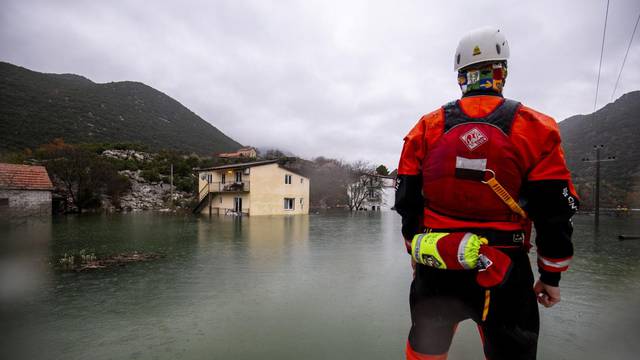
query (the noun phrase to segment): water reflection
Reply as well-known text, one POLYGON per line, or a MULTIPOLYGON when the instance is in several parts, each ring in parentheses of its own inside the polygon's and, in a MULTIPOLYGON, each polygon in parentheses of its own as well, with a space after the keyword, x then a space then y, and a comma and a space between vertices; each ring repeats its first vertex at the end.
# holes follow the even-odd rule
MULTIPOLYGON (((13 296, 10 304, 20 304, 29 314, 7 311, 7 301, 2 303, 2 338, 1 349, 16 358, 209 358, 232 359, 275 358, 282 359, 401 358, 409 322, 407 301, 411 270, 400 236, 400 219, 393 213, 370 213, 351 215, 344 213, 286 217, 192 217, 147 213, 56 218, 52 221, 0 227, 3 290, 20 283, 18 290, 2 292, 13 296), (66 252, 88 249, 102 255, 133 251, 164 253, 164 259, 88 273, 65 273, 53 271, 49 263, 66 252), (23 281, 25 276, 36 280, 23 281)), ((639 351, 637 326, 640 289, 640 241, 618 241, 616 235, 640 233, 637 219, 602 217, 598 234, 593 232, 593 217, 580 216, 575 219, 575 258, 572 269, 562 278, 563 301, 554 308, 542 310, 540 359, 632 358, 633 351, 639 351)), ((455 338, 451 359, 479 359, 480 341, 474 328, 465 322, 455 338)))
POLYGON ((51 239, 51 217, 26 218, 0 219, 0 333, 4 335, 0 339, 0 357, 4 357, 2 353, 8 355, 20 352, 28 356, 33 355, 28 339, 38 339, 39 332, 33 331, 33 326, 27 325, 29 316, 39 316, 43 305, 33 300, 43 296, 52 283, 52 271, 48 262, 51 239))
POLYGON ((571 270, 562 277, 563 302, 549 311, 542 311, 543 339, 545 346, 540 350, 548 358, 572 358, 599 359, 603 358, 632 359, 640 348, 636 340, 630 341, 629 336, 637 338, 638 334, 637 325, 640 315, 638 310, 640 290, 640 242, 620 242, 617 235, 640 233, 640 223, 637 216, 623 218, 607 216, 601 216, 598 231, 594 231, 594 216, 583 215, 574 217, 574 240, 575 254, 571 270))
POLYGON ((9 306, 26 302, 31 297, 38 292, 43 290, 50 276, 50 267, 42 260, 48 258, 48 252, 51 241, 51 219, 48 217, 36 218, 10 219, 3 219, 0 223, 0 232, 1 236, 0 247, 0 305, 9 306))

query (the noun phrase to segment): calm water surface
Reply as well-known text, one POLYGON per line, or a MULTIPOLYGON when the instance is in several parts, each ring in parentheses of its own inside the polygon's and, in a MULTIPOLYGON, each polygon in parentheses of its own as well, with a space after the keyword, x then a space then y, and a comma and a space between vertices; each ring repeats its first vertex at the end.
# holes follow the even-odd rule
MULTIPOLYGON (((71 359, 401 359, 409 325, 408 292, 411 276, 409 261, 400 238, 400 218, 390 213, 345 214, 339 213, 292 217, 215 218, 138 213, 134 214, 59 217, 49 221, 3 222, 0 228, 0 358, 71 359), (52 264, 66 252, 77 252, 83 248, 99 256, 134 251, 165 253, 165 257, 155 261, 84 273, 66 273, 54 270, 52 264)), ((572 268, 562 279, 563 301, 552 309, 542 309, 539 359, 635 359, 640 347, 640 240, 618 242, 617 234, 640 234, 640 217, 603 217, 599 231, 594 230, 591 216, 575 217, 576 256, 572 268)), ((472 322, 463 322, 454 340, 449 359, 482 359, 480 341, 472 322)))

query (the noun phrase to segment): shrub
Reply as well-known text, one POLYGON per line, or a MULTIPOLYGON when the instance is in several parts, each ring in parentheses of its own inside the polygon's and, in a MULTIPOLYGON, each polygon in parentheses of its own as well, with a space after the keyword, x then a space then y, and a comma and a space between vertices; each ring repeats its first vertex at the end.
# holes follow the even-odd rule
POLYGON ((159 172, 157 168, 152 168, 150 169, 146 169, 141 172, 141 176, 147 181, 150 182, 158 182, 162 181, 162 179, 159 172))
POLYGON ((195 182, 193 178, 191 177, 180 177, 174 179, 174 185, 176 189, 177 190, 185 192, 191 193, 195 192, 195 182))

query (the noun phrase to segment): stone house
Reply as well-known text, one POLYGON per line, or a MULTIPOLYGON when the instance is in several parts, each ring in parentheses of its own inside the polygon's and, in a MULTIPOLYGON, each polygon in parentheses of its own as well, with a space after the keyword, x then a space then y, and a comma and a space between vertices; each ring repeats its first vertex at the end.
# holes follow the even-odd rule
POLYGON ((196 169, 198 174, 199 204, 193 211, 197 213, 245 215, 276 215, 309 214, 309 196, 310 182, 308 178, 282 166, 275 160, 268 160, 245 163, 225 165, 201 169, 196 169))
POLYGON ((8 216, 50 215, 52 210, 52 197, 53 185, 44 166, 19 165, 13 164, 0 163, 0 215, 8 216))

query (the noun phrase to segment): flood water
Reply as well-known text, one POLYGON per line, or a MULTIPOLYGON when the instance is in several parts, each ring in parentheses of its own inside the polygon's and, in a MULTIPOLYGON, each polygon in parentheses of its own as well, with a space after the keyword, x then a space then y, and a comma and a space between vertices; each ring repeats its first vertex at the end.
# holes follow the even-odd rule
MULTIPOLYGON (((145 213, 57 217, 49 221, 35 220, 4 223, 0 226, 0 359, 401 359, 409 326, 408 292, 411 279, 409 260, 400 237, 400 218, 392 213, 336 213, 291 217, 198 217, 145 213), (101 256, 133 251, 162 253, 166 256, 157 260, 90 272, 72 273, 55 270, 53 264, 65 254, 82 250, 101 256)), ((593 217, 576 216, 574 238, 576 253, 572 268, 561 280, 563 301, 551 309, 541 308, 540 359, 635 359, 640 347, 640 241, 617 241, 617 234, 640 234, 640 216, 630 217, 603 217, 597 233, 592 225, 593 217)), ((449 359, 483 359, 479 337, 472 322, 463 322, 454 339, 449 359)))

